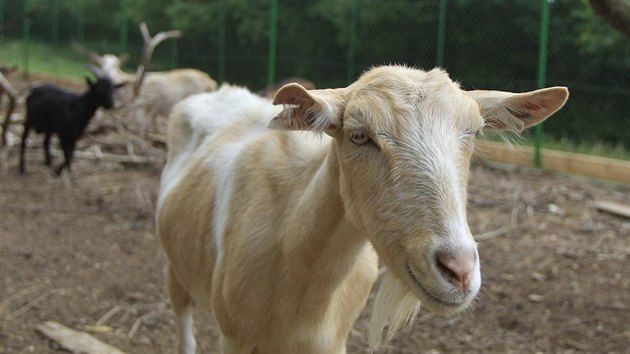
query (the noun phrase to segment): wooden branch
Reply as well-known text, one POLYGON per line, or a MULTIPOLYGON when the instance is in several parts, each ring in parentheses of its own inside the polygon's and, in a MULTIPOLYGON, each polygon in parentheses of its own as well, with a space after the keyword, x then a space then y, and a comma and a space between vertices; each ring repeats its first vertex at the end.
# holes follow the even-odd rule
POLYGON ((140 63, 137 69, 133 90, 133 94, 134 100, 138 95, 151 60, 153 52, 160 43, 169 38, 173 38, 181 36, 181 31, 173 30, 172 31, 160 32, 153 37, 150 36, 146 23, 142 22, 140 25, 140 29, 144 42, 142 54, 140 63))
POLYGON ((1 142, 0 145, 5 147, 7 143, 7 133, 9 126, 11 122, 11 117, 12 113, 15 108, 17 97, 17 93, 10 83, 0 71, 0 100, 2 97, 2 93, 6 92, 9 98, 9 102, 7 111, 5 115, 5 118, 2 124, 1 142))
POLYGON ((86 56, 89 60, 93 62, 94 64, 101 65, 103 64, 103 60, 101 55, 100 55, 96 52, 88 49, 83 46, 79 43, 76 41, 74 39, 71 43, 72 48, 79 53, 86 56))
POLYGON ((630 37, 630 2, 626 0, 589 0, 590 3, 595 13, 607 22, 618 31, 630 37))
POLYGON ((37 331, 56 342, 64 349, 74 353, 97 354, 124 354, 124 352, 101 341, 89 334, 88 333, 76 331, 56 322, 48 321, 37 326, 37 331))
MULTIPOLYGON (((155 161, 149 158, 141 156, 133 155, 123 155, 115 154, 103 153, 98 150, 97 152, 79 151, 74 152, 74 158, 97 160, 104 160, 123 163, 146 164, 154 163, 155 161)), ((57 149, 50 149, 57 154, 63 153, 57 149)))
POLYGON ((607 201, 595 201, 593 206, 597 209, 614 214, 620 216, 627 217, 625 218, 630 218, 630 206, 618 203, 607 201))
POLYGON ((510 217, 510 224, 501 228, 487 232, 474 236, 474 239, 477 241, 485 240, 503 235, 511 231, 517 227, 519 207, 518 201, 520 196, 521 188, 517 187, 514 191, 512 195, 512 209, 510 217))
POLYGON ((42 285, 41 284, 37 284, 35 285, 28 287, 30 288, 23 289, 14 294, 13 294, 6 298, 1 302, 0 303, 0 316, 2 312, 2 309, 7 308, 9 304, 13 301, 18 298, 21 298, 25 296, 30 293, 41 290, 42 285))

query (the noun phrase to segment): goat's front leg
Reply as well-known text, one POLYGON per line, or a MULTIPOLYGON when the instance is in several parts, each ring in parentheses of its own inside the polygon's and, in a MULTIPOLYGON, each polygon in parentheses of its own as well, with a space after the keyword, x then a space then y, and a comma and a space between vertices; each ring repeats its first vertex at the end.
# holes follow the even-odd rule
POLYGON ((46 166, 50 166, 52 162, 52 157, 50 151, 50 142, 52 134, 53 133, 46 133, 44 140, 43 147, 44 147, 45 163, 46 166))
POLYGON ((20 173, 23 174, 25 173, 25 155, 26 141, 31 127, 28 121, 29 120, 24 124, 24 128, 21 142, 20 151, 20 166, 19 164, 20 173))
POLYGON ((64 162, 57 166, 54 171, 57 176, 60 176, 64 168, 67 168, 70 173, 71 169, 71 164, 73 156, 75 145, 76 141, 69 141, 60 137, 61 142, 61 146, 64 154, 64 162))

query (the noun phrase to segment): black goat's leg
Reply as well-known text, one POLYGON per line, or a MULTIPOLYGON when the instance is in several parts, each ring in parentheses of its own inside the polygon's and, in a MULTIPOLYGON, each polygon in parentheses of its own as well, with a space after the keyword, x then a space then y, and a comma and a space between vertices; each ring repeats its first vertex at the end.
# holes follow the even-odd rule
POLYGON ((46 133, 45 136, 43 146, 44 147, 45 163, 46 166, 50 166, 52 162, 52 157, 50 151, 50 142, 52 134, 53 133, 46 133))
POLYGON ((62 141, 62 142, 61 146, 64 154, 64 162, 58 166, 55 170, 56 176, 60 176, 62 172, 64 167, 68 169, 69 173, 71 170, 71 163, 72 161, 75 144, 74 142, 70 143, 62 141))
POLYGON ((20 164, 19 168, 21 174, 25 174, 25 154, 26 142, 30 129, 30 125, 27 121, 24 125, 24 129, 22 137, 21 145, 20 150, 20 164))

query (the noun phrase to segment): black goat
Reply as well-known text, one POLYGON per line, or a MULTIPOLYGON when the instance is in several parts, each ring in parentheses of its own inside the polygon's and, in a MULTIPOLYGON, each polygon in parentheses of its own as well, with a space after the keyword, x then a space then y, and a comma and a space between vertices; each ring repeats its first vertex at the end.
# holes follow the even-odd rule
POLYGON ((25 166, 24 155, 27 136, 32 127, 38 133, 45 135, 44 142, 45 162, 47 166, 51 165, 51 155, 49 150, 50 140, 53 133, 58 136, 64 155, 65 161, 54 169, 55 173, 59 176, 64 168, 71 169, 71 163, 76 144, 98 107, 109 109, 113 106, 113 91, 122 85, 114 86, 110 79, 102 75, 98 75, 95 82, 87 78, 88 90, 82 94, 67 91, 53 85, 45 85, 33 88, 26 100, 27 115, 25 120, 20 153, 20 172, 25 174, 25 166))

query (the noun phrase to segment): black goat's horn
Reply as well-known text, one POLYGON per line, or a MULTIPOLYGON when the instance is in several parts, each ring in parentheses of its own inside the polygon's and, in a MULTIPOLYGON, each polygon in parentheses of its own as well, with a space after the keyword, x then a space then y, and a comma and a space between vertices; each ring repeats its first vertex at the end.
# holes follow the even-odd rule
POLYGON ((99 68, 93 65, 89 64, 86 64, 87 68, 99 78, 103 78, 107 77, 107 76, 104 71, 103 71, 99 68))

